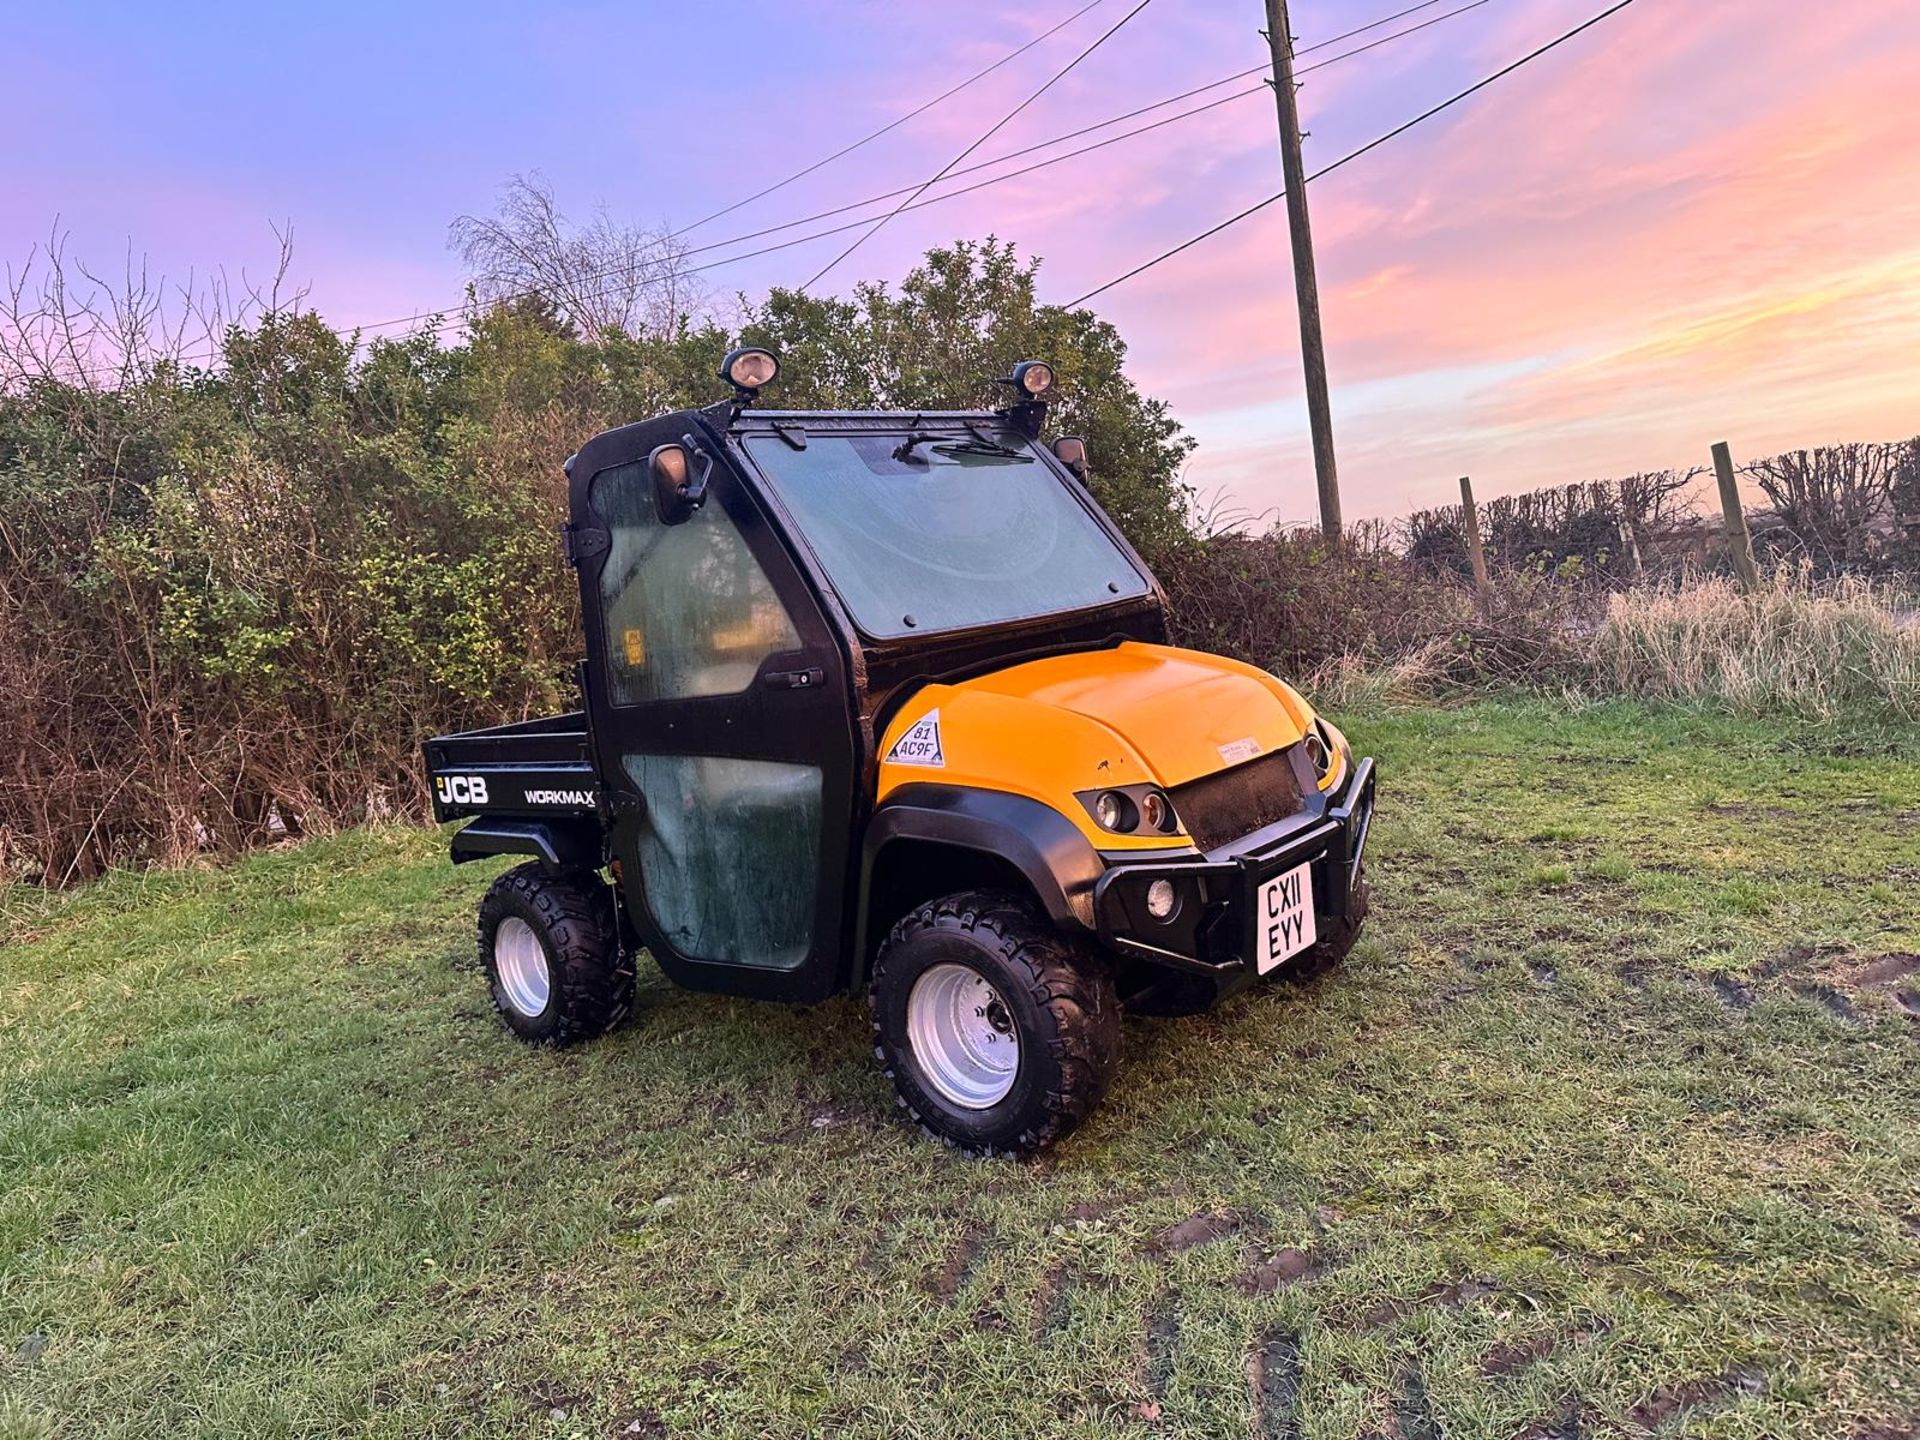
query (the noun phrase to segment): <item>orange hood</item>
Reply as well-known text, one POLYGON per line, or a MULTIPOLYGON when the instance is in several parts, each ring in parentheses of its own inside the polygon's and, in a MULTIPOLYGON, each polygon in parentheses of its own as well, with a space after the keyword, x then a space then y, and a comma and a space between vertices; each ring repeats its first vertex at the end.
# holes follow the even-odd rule
POLYGON ((879 800, 899 786, 928 781, 1017 793, 1042 801, 1070 818, 1104 849, 1165 846, 1165 836, 1114 834, 1099 830, 1075 796, 1091 789, 1139 784, 1173 787, 1299 742, 1314 714, 1295 692, 1271 675, 1243 663, 1191 651, 1127 642, 1117 647, 1035 660, 953 685, 928 685, 903 705, 880 739, 879 800))
POLYGON ((1312 720, 1311 711, 1288 686, 1252 666, 1202 653, 1130 642, 1115 648, 1033 661, 959 684, 955 690, 1016 698, 1092 720, 1127 744, 1161 786, 1176 786, 1240 761, 1297 743, 1312 720))

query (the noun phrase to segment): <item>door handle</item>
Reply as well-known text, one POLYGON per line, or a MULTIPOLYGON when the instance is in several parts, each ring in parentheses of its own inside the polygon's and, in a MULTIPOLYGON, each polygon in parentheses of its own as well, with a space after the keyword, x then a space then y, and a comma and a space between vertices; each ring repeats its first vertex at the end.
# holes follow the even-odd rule
POLYGON ((819 666, 798 669, 769 671, 763 677, 763 684, 772 689, 806 689, 818 687, 824 682, 824 670, 819 666))

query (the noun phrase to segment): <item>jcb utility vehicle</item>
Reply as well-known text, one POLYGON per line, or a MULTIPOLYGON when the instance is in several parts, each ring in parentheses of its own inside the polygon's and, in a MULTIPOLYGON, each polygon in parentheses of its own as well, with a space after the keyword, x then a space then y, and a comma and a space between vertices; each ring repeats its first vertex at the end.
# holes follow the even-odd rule
POLYGON ((612 430, 570 459, 567 553, 579 577, 585 633, 581 712, 431 740, 425 751, 439 820, 472 819, 451 838, 455 863, 503 854, 533 857, 496 880, 479 910, 479 950, 505 1023, 528 1041, 565 1043, 594 1036, 626 1015, 642 948, 681 986, 797 1003, 867 989, 877 1052, 905 1107, 931 1133, 969 1152, 1030 1152, 1074 1129, 1104 1093, 1117 1061, 1122 1006, 1156 1014, 1196 1012, 1272 973, 1344 954, 1367 908, 1360 870, 1374 798, 1374 768, 1284 683, 1249 665, 1167 646, 1164 596, 1144 563, 1088 494, 1081 441, 1040 442, 1053 373, 1039 361, 1016 366, 1006 409, 947 413, 770 412, 748 407, 778 368, 770 352, 748 348, 727 357, 733 400, 612 430))

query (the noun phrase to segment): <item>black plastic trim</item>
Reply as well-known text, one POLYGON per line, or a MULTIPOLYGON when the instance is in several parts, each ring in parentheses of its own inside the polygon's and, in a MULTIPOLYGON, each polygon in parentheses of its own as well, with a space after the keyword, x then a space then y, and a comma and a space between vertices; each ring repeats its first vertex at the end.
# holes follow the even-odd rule
POLYGON ((597 869, 603 864, 602 831, 596 820, 559 821, 537 820, 481 819, 464 827, 451 838, 451 859, 455 865, 500 855, 525 854, 562 868, 597 869))
POLYGON ((863 849, 857 910, 854 984, 863 984, 869 959, 872 883, 876 862, 887 845, 900 840, 928 841, 997 856, 1011 863, 1026 879, 1052 922, 1063 929, 1083 932, 1093 929, 1093 893, 1105 869, 1104 859, 1078 827, 1058 811, 1026 796, 974 788, 921 783, 899 787, 877 808, 867 830, 863 849))
POLYGON ((1317 915, 1338 919, 1347 915, 1373 813, 1376 787, 1374 761, 1358 760, 1345 783, 1316 810, 1293 816, 1190 861, 1158 859, 1140 863, 1121 857, 1096 883, 1093 894, 1096 928, 1102 942, 1120 954, 1171 970, 1214 977, 1223 996, 1254 978, 1252 898, 1262 883, 1302 863, 1313 863, 1317 915), (1172 880, 1181 892, 1181 904, 1168 922, 1155 921, 1144 909, 1146 887, 1161 878, 1172 880))

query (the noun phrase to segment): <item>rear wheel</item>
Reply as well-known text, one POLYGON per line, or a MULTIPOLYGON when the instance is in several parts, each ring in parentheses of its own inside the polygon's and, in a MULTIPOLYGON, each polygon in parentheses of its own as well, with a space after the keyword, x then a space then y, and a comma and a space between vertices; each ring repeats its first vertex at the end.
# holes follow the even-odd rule
POLYGON ((901 1103, 930 1134, 971 1154, 1032 1153, 1069 1133, 1096 1107, 1117 1067, 1120 1041, 1119 1009, 1111 973, 1092 951, 1062 935, 1028 902, 1008 892, 966 892, 927 904, 902 920, 889 936, 876 963, 870 998, 877 1055, 894 1083, 901 1103))
POLYGON ((621 950, 611 890, 596 876, 584 871, 557 871, 537 862, 519 866, 496 879, 479 906, 478 949, 496 1007, 514 1033, 531 1043, 565 1045, 594 1037, 621 1021, 632 1007, 634 967, 621 950))

